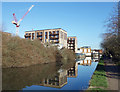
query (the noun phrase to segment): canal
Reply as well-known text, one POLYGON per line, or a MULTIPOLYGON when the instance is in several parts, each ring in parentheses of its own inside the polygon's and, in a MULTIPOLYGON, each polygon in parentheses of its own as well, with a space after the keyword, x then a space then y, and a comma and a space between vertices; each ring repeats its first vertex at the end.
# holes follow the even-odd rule
POLYGON ((23 68, 16 68, 2 69, 3 72, 2 77, 2 89, 5 90, 86 90, 89 86, 89 82, 95 70, 98 63, 99 62, 95 62, 95 60, 88 57, 88 59, 92 62, 88 62, 88 60, 86 60, 87 62, 85 63, 85 59, 83 60, 79 60, 74 62, 76 63, 74 64, 63 66, 62 64, 62 66, 55 63, 40 65, 34 65, 29 67, 23 68))

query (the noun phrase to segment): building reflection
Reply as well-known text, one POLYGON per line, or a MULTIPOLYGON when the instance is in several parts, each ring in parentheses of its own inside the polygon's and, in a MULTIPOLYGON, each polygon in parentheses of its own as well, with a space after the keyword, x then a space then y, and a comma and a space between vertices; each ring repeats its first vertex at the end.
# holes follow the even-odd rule
POLYGON ((90 57, 86 57, 86 58, 82 60, 83 59, 81 59, 74 64, 71 64, 71 66, 68 62, 63 68, 63 65, 61 66, 56 65, 56 63, 46 64, 42 65, 41 63, 41 65, 37 65, 24 68, 15 68, 3 69, 2 72, 3 72, 2 77, 3 78, 2 81, 3 84, 2 87, 3 90, 20 90, 26 87, 27 86, 37 85, 44 86, 48 87, 61 88, 65 85, 67 84, 67 79, 68 77, 72 78, 76 78, 78 75, 78 65, 91 65, 91 62, 95 60, 90 59, 92 58, 90 57))
POLYGON ((78 65, 91 65, 92 60, 91 57, 87 57, 84 59, 80 59, 78 62, 77 60, 78 65))
POLYGON ((44 78, 41 82, 40 80, 40 85, 43 86, 49 87, 60 88, 67 84, 67 77, 74 77, 72 78, 77 77, 78 73, 78 64, 76 63, 75 65, 67 70, 65 69, 59 69, 54 77, 51 78, 47 77, 49 78, 44 78))
POLYGON ((67 85, 67 70, 61 69, 59 69, 55 76, 54 76, 51 78, 44 78, 40 83, 41 86, 45 86, 50 87, 60 88, 64 86, 66 83, 67 85))
POLYGON ((78 64, 76 62, 75 66, 74 66, 68 70, 67 71, 67 77, 77 77, 78 73, 78 64))
POLYGON ((98 62, 99 60, 99 58, 92 58, 93 63, 94 62, 98 62))

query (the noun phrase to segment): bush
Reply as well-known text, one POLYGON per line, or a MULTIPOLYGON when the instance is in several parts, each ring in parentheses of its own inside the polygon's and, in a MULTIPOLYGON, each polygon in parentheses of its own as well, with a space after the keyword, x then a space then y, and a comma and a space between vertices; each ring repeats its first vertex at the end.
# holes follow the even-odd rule
POLYGON ((73 62, 75 61, 73 61, 75 57, 74 53, 66 49, 58 50, 57 47, 53 46, 46 47, 38 40, 37 39, 32 41, 27 39, 23 39, 17 36, 12 36, 7 33, 2 32, 2 60, 3 58, 2 62, 2 66, 3 68, 10 67, 22 67, 29 66, 35 64, 49 63, 54 62, 59 62, 66 63, 69 59, 69 61, 73 62))

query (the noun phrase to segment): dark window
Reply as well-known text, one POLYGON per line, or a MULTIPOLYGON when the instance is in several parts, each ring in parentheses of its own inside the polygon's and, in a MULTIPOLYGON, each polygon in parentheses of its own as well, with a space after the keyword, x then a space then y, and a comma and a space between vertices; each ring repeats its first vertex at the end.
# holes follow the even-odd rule
POLYGON ((59 32, 60 31, 57 31, 57 35, 59 32))
POLYGON ((49 33, 45 32, 45 39, 47 39, 47 34, 49 33))

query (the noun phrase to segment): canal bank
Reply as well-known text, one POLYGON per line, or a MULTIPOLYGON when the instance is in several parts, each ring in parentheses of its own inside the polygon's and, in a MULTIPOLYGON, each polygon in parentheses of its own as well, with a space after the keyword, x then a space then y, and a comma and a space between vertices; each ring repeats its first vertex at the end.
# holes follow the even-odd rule
POLYGON ((89 83, 90 83, 90 85, 88 89, 89 90, 106 90, 108 86, 106 74, 105 69, 104 61, 102 60, 100 60, 96 69, 95 72, 94 72, 92 77, 89 83))
POLYGON ((12 66, 12 68, 16 67, 14 68, 23 67, 27 67, 32 65, 41 64, 47 64, 58 62, 56 63, 61 62, 62 64, 64 63, 68 63, 69 60, 69 63, 72 62, 74 63, 75 58, 75 54, 74 52, 69 50, 66 48, 61 49, 59 50, 57 46, 52 46, 52 43, 48 43, 42 44, 42 42, 41 42, 37 39, 32 41, 28 39, 24 39, 17 36, 13 36, 10 34, 4 32, 0 32, 1 35, 2 33, 2 68, 11 68, 12 66))
POLYGON ((119 75, 120 77, 119 72, 119 65, 115 64, 112 60, 108 59, 110 60, 106 59, 108 60, 101 60, 98 65, 95 72, 94 73, 90 81, 90 85, 88 89, 89 90, 97 90, 108 91, 109 92, 109 90, 113 90, 117 92, 118 91, 120 90, 119 87, 119 82, 120 80, 119 75))

